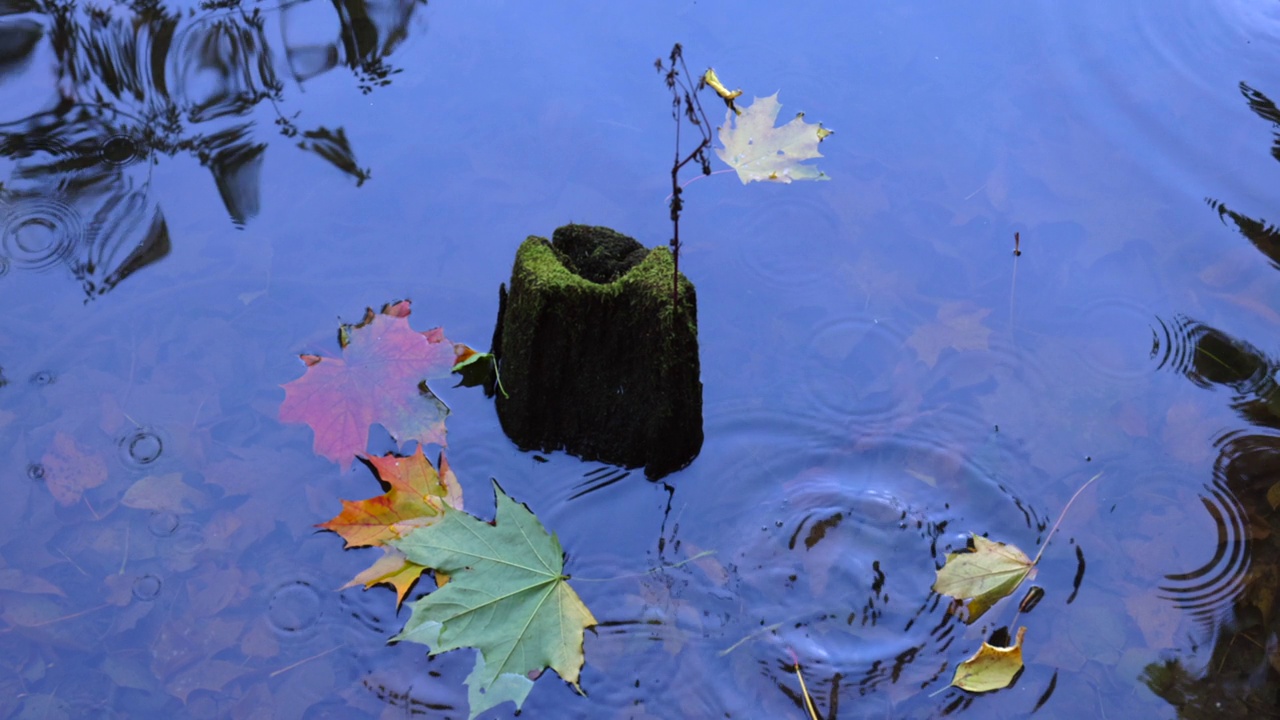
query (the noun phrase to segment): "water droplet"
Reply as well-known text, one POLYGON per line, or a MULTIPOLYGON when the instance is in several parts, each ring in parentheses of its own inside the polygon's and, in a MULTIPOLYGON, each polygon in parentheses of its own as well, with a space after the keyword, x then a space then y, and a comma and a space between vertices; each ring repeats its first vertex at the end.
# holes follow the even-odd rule
POLYGON ((137 159, 140 154, 140 147, 136 140, 128 136, 122 135, 117 135, 106 140, 100 148, 100 156, 104 163, 117 166, 127 164, 137 159))
POLYGON ((38 481, 43 480, 45 473, 45 469, 43 465, 38 463, 33 463, 28 465, 27 470, 27 474, 30 479, 38 481))
POLYGON ((133 584, 132 593, 135 599, 144 602, 152 601, 158 597, 162 588, 162 582, 158 576, 147 574, 137 578, 133 584))
POLYGON ((171 536, 171 541, 165 551, 176 559, 188 558, 204 548, 206 543, 201 524, 189 522, 179 522, 171 536))
POLYGON ((297 634, 315 626, 321 615, 321 602, 318 592, 306 581, 293 581, 278 588, 272 595, 268 612, 268 619, 272 627, 279 633, 289 635, 297 634))
POLYGON ((56 380, 56 376, 52 373, 48 371, 40 371, 30 376, 29 382, 34 385, 44 386, 53 384, 56 380))
POLYGON ((152 514, 148 522, 148 528, 151 533, 157 537, 166 537, 171 535, 176 531, 180 524, 177 516, 171 512, 163 511, 157 511, 152 514))
POLYGON ((79 213, 68 204, 45 198, 22 198, 5 208, 6 218, 0 240, 0 248, 10 261, 17 265, 35 268, 46 268, 67 260, 75 250, 83 234, 79 213))
POLYGON ((164 444, 160 435, 152 429, 143 427, 135 429, 119 439, 118 444, 120 448, 123 460, 126 464, 141 467, 148 465, 158 460, 162 453, 164 444))

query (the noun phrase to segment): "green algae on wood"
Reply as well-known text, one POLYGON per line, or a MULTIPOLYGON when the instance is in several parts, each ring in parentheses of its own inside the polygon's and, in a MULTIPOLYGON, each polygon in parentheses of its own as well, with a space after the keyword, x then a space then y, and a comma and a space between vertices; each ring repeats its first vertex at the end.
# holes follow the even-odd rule
POLYGON ((498 414, 505 432, 521 449, 562 450, 586 459, 631 467, 643 466, 648 477, 660 477, 688 465, 702 445, 702 404, 694 286, 681 274, 678 305, 672 299, 673 262, 668 248, 645 249, 634 240, 606 228, 570 224, 556 230, 551 241, 531 235, 517 250, 509 291, 503 287, 493 348, 509 398, 497 397, 498 414))

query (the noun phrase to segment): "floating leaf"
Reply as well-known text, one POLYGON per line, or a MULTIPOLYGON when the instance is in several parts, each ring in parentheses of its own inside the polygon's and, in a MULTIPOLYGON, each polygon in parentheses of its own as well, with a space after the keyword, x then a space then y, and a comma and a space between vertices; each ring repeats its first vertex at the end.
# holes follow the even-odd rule
POLYGON ((518 709, 522 706, 524 700, 532 689, 534 681, 527 676, 508 673, 499 674, 496 679, 487 686, 482 685, 482 680, 488 673, 484 658, 482 653, 476 653, 475 665, 465 682, 468 686, 469 717, 474 718, 484 711, 506 702, 513 702, 518 709))
POLYGON ((426 643, 434 654, 464 647, 478 648, 483 661, 468 680, 473 692, 509 695, 506 675, 533 677, 549 667, 576 687, 583 662, 583 631, 597 622, 567 581, 569 577, 563 573, 564 554, 557 537, 549 535, 529 509, 507 496, 495 482, 496 518, 492 525, 465 513, 446 508, 440 522, 416 529, 391 544, 403 551, 411 561, 448 573, 451 582, 416 602, 405 628, 395 639, 426 643))
POLYGON ((1023 667, 1022 646, 1026 628, 1020 627, 1012 647, 997 647, 985 642, 975 654, 957 666, 951 685, 970 692, 981 693, 1008 687, 1023 667))
POLYGON ((1019 549, 1012 545, 993 541, 975 534, 972 538, 974 548, 970 550, 949 553, 943 567, 938 569, 933 589, 937 592, 961 600, 969 600, 967 622, 971 623, 977 619, 999 600, 1013 593, 1034 568, 1034 563, 1019 549))
MULTIPOLYGON (((408 560, 402 552, 391 547, 384 547, 384 555, 371 566, 357 575, 339 589, 344 589, 361 585, 367 589, 379 584, 386 584, 396 590, 398 608, 426 568, 408 560)), ((437 582, 442 584, 445 576, 437 575, 437 582)))
MULTIPOLYGON (((442 452, 440 456, 438 472, 423 453, 420 445, 414 455, 406 457, 391 454, 365 459, 388 489, 383 495, 356 502, 343 500, 343 510, 337 517, 317 526, 340 534, 346 541, 346 547, 383 546, 414 529, 441 520, 444 506, 462 509, 461 489, 442 452)), ((385 555, 342 587, 363 584, 366 589, 377 584, 386 584, 395 588, 399 605, 426 567, 408 560, 399 550, 387 546, 385 555)))
POLYGON ((460 509, 462 503, 460 487, 442 452, 439 472, 426 458, 420 445, 414 454, 407 457, 391 454, 366 459, 382 482, 390 487, 384 494, 361 501, 343 501, 343 511, 336 517, 317 526, 343 536, 347 548, 383 545, 402 536, 411 529, 438 520, 446 504, 460 509))
POLYGON ((287 395, 280 409, 281 422, 309 424, 315 433, 314 451, 347 469, 356 455, 365 452, 369 429, 374 424, 381 424, 399 443, 416 440, 421 444, 445 444, 444 421, 450 410, 428 389, 425 380, 449 375, 455 363, 455 349, 439 328, 424 332, 413 331, 409 324, 410 304, 407 300, 384 306, 377 315, 369 308, 360 324, 341 326, 339 336, 342 352, 340 358, 301 355, 308 368, 302 377, 283 385, 287 395))
POLYGON ((800 164, 805 160, 823 156, 818 151, 818 144, 831 133, 817 124, 803 122, 803 112, 783 126, 773 127, 781 106, 775 94, 765 98, 757 98, 735 118, 733 109, 727 111, 724 124, 718 131, 720 140, 724 147, 715 149, 718 157, 735 170, 743 185, 756 180, 789 183, 795 180, 827 180, 828 176, 814 167, 800 164))
POLYGON ((497 358, 491 353, 480 353, 462 343, 455 344, 456 362, 452 369, 453 373, 460 375, 461 379, 458 385, 467 387, 484 386, 490 389, 495 386, 505 399, 509 397, 502 384, 498 369, 497 358))

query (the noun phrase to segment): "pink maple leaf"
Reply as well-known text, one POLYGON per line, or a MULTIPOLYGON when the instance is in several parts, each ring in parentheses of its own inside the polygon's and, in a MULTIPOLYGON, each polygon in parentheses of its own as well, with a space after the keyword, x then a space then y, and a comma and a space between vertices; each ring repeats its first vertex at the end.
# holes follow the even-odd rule
POLYGON ((356 455, 365 453, 369 429, 374 423, 382 425, 399 444, 416 439, 421 445, 446 443, 444 420, 450 409, 429 390, 425 380, 447 376, 455 363, 456 354, 454 344, 446 340, 440 327, 420 333, 409 326, 410 302, 406 300, 386 305, 378 315, 369 308, 359 325, 343 325, 338 333, 342 350, 339 358, 305 354, 299 356, 308 366, 303 376, 282 386, 287 393, 279 411, 281 422, 309 424, 315 434, 314 451, 348 469, 356 455))

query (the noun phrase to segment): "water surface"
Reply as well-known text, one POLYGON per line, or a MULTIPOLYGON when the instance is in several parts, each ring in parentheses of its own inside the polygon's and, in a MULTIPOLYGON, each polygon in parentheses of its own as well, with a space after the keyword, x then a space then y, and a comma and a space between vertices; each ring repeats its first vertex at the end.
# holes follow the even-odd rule
POLYGON ((582 697, 548 674, 527 700, 526 717, 804 717, 792 651, 823 717, 1215 717, 1273 713, 1276 695, 1276 448, 1277 206, 1280 9, 1272 2, 1078 3, 1069 7, 727 3, 608 4, 478 2, 99 4, 13 1, 0 10, 0 369, 0 563, 0 713, 7 717, 465 717, 468 650, 429 659, 420 645, 385 645, 408 617, 387 590, 335 590, 374 558, 313 527, 378 487, 363 466, 345 472, 312 452, 309 430, 277 421, 283 385, 304 371, 298 353, 334 353, 335 327, 387 302, 412 297, 414 325, 484 348, 517 244, 569 222, 609 225, 650 245, 665 244, 673 123, 655 60, 680 41, 692 68, 714 65, 725 81, 835 130, 818 163, 830 182, 743 186, 729 173, 687 188, 681 267, 698 286, 706 440, 694 464, 658 483, 562 455, 522 454, 503 437, 491 403, 476 390, 436 388, 451 407, 449 456, 473 513, 489 517, 491 476, 560 536, 577 589, 602 624, 587 635, 582 697), (1045 552, 1035 579, 1046 597, 1017 623, 1026 626, 1025 670, 1011 688, 982 696, 944 689, 956 665, 1015 613, 1011 604, 966 627, 931 590, 934 569, 973 532, 1035 551, 1073 492, 1098 471, 1045 552), (126 493, 146 478, 166 478, 164 501, 139 508, 126 493))

